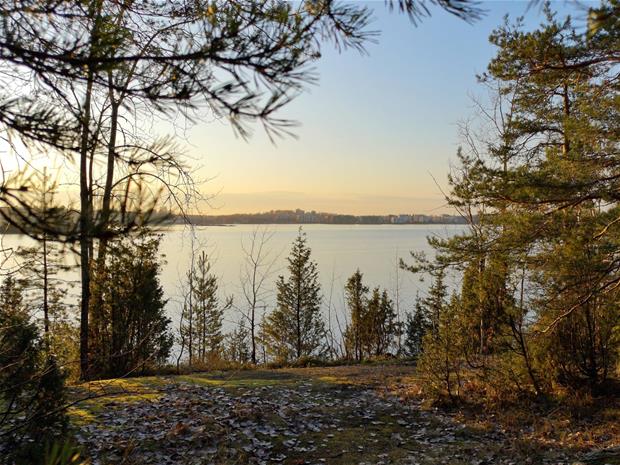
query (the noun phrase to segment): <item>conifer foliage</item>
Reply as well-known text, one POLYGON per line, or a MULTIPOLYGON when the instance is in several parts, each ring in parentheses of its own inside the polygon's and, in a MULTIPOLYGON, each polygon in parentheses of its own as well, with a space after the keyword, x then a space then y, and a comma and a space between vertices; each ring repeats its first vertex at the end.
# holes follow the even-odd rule
POLYGON ((321 312, 321 303, 322 299, 316 263, 311 260, 311 250, 308 246, 306 235, 300 228, 298 235, 294 242, 288 260, 289 277, 279 276, 277 283, 277 308, 264 319, 262 331, 265 343, 269 353, 279 360, 290 361, 304 357, 321 355, 325 350, 324 344, 325 328, 321 312))
POLYGON ((368 287, 363 284, 363 275, 359 269, 348 279, 345 289, 345 296, 348 309, 350 316, 350 323, 345 332, 345 350, 348 357, 361 362, 363 358, 364 325, 364 320, 366 311, 368 287))
POLYGON ((348 279, 345 289, 345 294, 347 305, 350 315, 350 323, 345 330, 344 337, 345 352, 348 358, 361 362, 366 358, 383 356, 389 353, 401 331, 401 326, 397 321, 397 315, 392 301, 389 297, 387 290, 382 290, 378 287, 374 288, 369 297, 369 288, 363 284, 363 275, 359 269, 348 279))
POLYGON ((417 359, 422 352, 423 348, 423 338, 430 325, 425 310, 418 299, 416 302, 415 309, 413 312, 407 314, 404 331, 403 351, 405 356, 417 359))
POLYGON ((251 356, 250 331, 246 328, 244 319, 241 319, 236 328, 225 337, 225 356, 227 360, 240 363, 247 363, 251 362, 251 356))
POLYGON ((63 407, 65 402, 64 385, 64 373, 41 336, 37 326, 33 321, 28 307, 24 299, 23 287, 10 276, 5 278, 0 289, 0 387, 0 457, 9 457, 17 463, 37 463, 41 458, 44 448, 51 443, 63 437, 67 427, 67 418, 63 407))
POLYGON ((434 262, 408 268, 413 271, 453 267, 462 274, 462 289, 439 314, 437 330, 424 339, 424 354, 420 368, 435 391, 457 398, 463 385, 459 372, 464 366, 497 397, 543 395, 552 392, 554 386, 597 389, 605 383, 618 364, 619 295, 620 267, 618 181, 620 177, 619 150, 619 92, 617 2, 603 2, 600 10, 591 10, 592 17, 606 17, 585 32, 574 26, 570 18, 559 19, 546 3, 543 9, 546 19, 537 30, 526 31, 522 17, 513 22, 508 19, 491 34, 490 41, 498 50, 480 81, 492 91, 490 104, 480 104, 480 127, 464 126, 465 148, 458 152, 460 167, 450 175, 451 191, 447 201, 471 222, 468 230, 447 240, 434 238, 429 241, 437 252, 434 262))
POLYGON ((173 341, 169 329, 170 319, 166 316, 163 289, 159 280, 159 274, 161 265, 158 252, 161 237, 143 232, 138 237, 116 240, 109 244, 105 267, 99 269, 92 282, 92 294, 98 298, 92 300, 91 313, 93 323, 91 335, 94 365, 93 375, 102 376, 120 376, 136 370, 142 371, 151 366, 166 360, 169 356, 173 341))
POLYGON ((198 254, 197 262, 191 266, 187 273, 186 280, 187 287, 180 329, 181 342, 183 349, 188 348, 188 361, 190 366, 196 363, 205 364, 220 358, 223 354, 224 346, 223 322, 224 312, 232 306, 232 298, 228 298, 224 302, 220 302, 218 277, 214 274, 209 256, 204 250, 198 254))

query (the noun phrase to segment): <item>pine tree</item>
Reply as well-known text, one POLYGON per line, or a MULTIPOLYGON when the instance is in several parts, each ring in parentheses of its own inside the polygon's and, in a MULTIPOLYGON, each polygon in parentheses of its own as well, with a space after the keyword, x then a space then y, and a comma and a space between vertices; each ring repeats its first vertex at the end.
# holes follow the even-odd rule
POLYGON ((243 363, 247 363, 251 361, 250 336, 250 331, 246 328, 244 319, 241 319, 236 328, 226 336, 225 344, 226 350, 225 350, 227 359, 235 362, 243 363))
POLYGON ((206 252, 202 251, 198 256, 197 263, 191 267, 187 274, 187 280, 188 288, 183 311, 183 321, 180 328, 181 336, 187 343, 189 354, 189 365, 197 361, 203 364, 222 356, 224 336, 222 332, 224 312, 232 306, 232 298, 229 298, 222 304, 218 295, 219 289, 218 277, 212 272, 212 265, 206 252))
POLYGON ((618 344, 612 333, 620 322, 618 307, 620 264, 616 259, 620 234, 618 184, 620 168, 617 157, 619 130, 618 72, 613 53, 620 46, 616 20, 603 20, 585 34, 573 27, 570 18, 560 20, 545 6, 546 22, 533 32, 524 30, 522 18, 511 24, 507 21, 493 32, 490 39, 498 51, 480 81, 494 91, 491 110, 480 112, 490 118, 478 132, 486 134, 484 139, 476 138, 471 130, 466 138, 466 153, 460 149, 458 174, 450 176, 451 193, 447 201, 469 220, 469 230, 448 240, 430 239, 436 250, 436 263, 426 269, 455 265, 463 274, 463 287, 450 309, 454 321, 446 326, 448 333, 458 335, 460 354, 425 337, 424 354, 426 372, 433 374, 431 359, 445 368, 465 363, 495 389, 540 393, 556 383, 594 386, 604 382, 617 360, 618 344))
POLYGON ((102 308, 94 309, 97 315, 103 315, 102 319, 93 320, 92 330, 97 332, 91 335, 92 358, 94 369, 92 375, 120 376, 137 369, 142 369, 165 361, 169 356, 173 341, 169 329, 170 320, 166 315, 163 289, 159 280, 160 264, 158 253, 160 238, 143 231, 138 237, 112 241, 107 252, 105 266, 93 281, 93 294, 100 293, 101 299, 95 299, 90 303, 101 302, 102 308))
MULTIPOLYGON (((501 144, 489 155, 493 158, 479 169, 480 181, 475 183, 482 200, 497 209, 495 223, 503 226, 497 242, 511 254, 503 263, 510 263, 513 257, 524 256, 523 266, 514 267, 526 270, 531 296, 531 312, 537 315, 530 329, 546 336, 534 338, 542 354, 540 370, 565 383, 578 384, 584 379, 593 385, 603 382, 614 362, 612 328, 620 322, 620 314, 614 303, 619 295, 615 285, 620 276, 620 265, 615 262, 620 231, 617 225, 620 209, 616 192, 620 165, 615 155, 620 137, 617 121, 620 117, 618 71, 610 57, 620 44, 613 20, 586 34, 577 31, 569 18, 560 21, 546 6, 546 22, 536 31, 524 32, 520 22, 498 28, 490 38, 499 49, 484 78, 510 95, 512 104, 506 133, 501 144), (502 157, 504 168, 498 171, 494 165, 502 157)), ((486 295, 492 305, 495 296, 506 293, 496 284, 486 295)), ((506 272, 500 268, 496 276, 506 272)))
POLYGON ((345 289, 345 294, 347 306, 350 314, 350 323, 347 327, 344 334, 346 353, 357 361, 362 361, 363 357, 364 326, 364 322, 366 318, 368 287, 363 284, 363 275, 359 269, 348 279, 345 289))
POLYGON ((0 429, 3 439, 0 449, 0 457, 10 456, 9 463, 40 463, 46 446, 55 441, 61 441, 68 425, 65 409, 65 377, 64 372, 49 349, 48 344, 44 344, 37 325, 33 323, 30 312, 23 296, 23 286, 10 276, 5 278, 0 289, 0 429))
POLYGON ((367 304, 364 321, 364 345, 367 356, 379 356, 386 355, 395 341, 395 338, 400 331, 400 327, 396 321, 396 313, 392 302, 388 295, 387 290, 382 291, 377 286, 373 291, 367 302, 367 304))
POLYGON ((277 308, 266 317, 263 326, 264 341, 269 352, 279 360, 290 361, 306 356, 321 356, 324 351, 324 338, 325 328, 321 313, 321 303, 322 299, 316 263, 311 260, 311 250, 307 245, 306 234, 300 229, 298 235, 293 244, 291 252, 288 258, 289 277, 280 276, 276 284, 277 288, 277 308))
POLYGON ((404 341, 404 351, 407 356, 416 359, 422 353, 423 347, 423 339, 426 334, 431 328, 431 320, 425 307, 418 296, 415 303, 415 310, 412 312, 407 314, 404 332, 405 336, 404 341))

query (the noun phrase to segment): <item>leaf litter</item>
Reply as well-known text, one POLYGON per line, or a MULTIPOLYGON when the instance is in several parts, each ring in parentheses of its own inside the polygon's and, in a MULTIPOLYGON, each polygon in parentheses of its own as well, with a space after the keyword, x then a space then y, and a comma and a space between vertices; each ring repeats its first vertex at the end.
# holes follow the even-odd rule
POLYGON ((172 377, 156 388, 159 395, 126 402, 112 400, 93 412, 93 421, 76 423, 76 439, 91 458, 93 465, 124 464, 161 464, 216 465, 239 464, 258 465, 279 464, 296 465, 345 464, 368 465, 494 464, 513 465, 524 463, 573 464, 563 451, 524 452, 515 449, 514 443, 500 431, 473 431, 441 412, 422 409, 419 403, 409 400, 405 403, 397 396, 360 384, 332 383, 309 378, 290 383, 257 386, 238 382, 234 387, 181 381, 172 377))

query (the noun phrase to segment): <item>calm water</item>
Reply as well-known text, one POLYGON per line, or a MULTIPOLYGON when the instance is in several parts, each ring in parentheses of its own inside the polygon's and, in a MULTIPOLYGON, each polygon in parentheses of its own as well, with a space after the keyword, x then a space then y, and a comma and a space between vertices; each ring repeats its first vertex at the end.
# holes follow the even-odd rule
MULTIPOLYGON (((396 301, 397 291, 401 312, 410 310, 417 292, 423 295, 428 285, 428 280, 421 282, 419 277, 397 269, 398 258, 408 259, 410 250, 432 252, 425 241, 428 235, 448 237, 463 230, 462 225, 305 225, 303 229, 306 233, 312 256, 318 265, 320 281, 323 289, 325 313, 331 296, 332 308, 341 313, 344 306, 343 288, 349 276, 359 267, 364 276, 365 283, 370 287, 378 286, 387 288, 396 301)), ((228 227, 209 226, 192 229, 178 226, 165 230, 160 249, 165 258, 161 279, 167 298, 169 315, 176 321, 180 311, 181 281, 191 261, 192 241, 195 249, 207 251, 213 262, 213 270, 220 279, 221 298, 232 295, 236 306, 243 306, 240 278, 243 261, 242 241, 248 245, 252 232, 258 227, 253 225, 237 225, 228 227)), ((297 234, 298 225, 259 226, 273 233, 267 247, 271 255, 275 258, 274 273, 268 284, 268 294, 265 299, 266 309, 273 308, 275 301, 274 284, 278 274, 286 273, 286 261, 291 245, 297 234)), ((32 242, 23 236, 9 235, 3 239, 3 249, 9 249, 32 242)), ((226 316, 227 326, 239 319, 238 310, 231 309, 226 316)), ((64 276, 70 280, 77 280, 77 270, 64 276)), ((77 285, 73 292, 73 300, 78 290, 77 285)), ((5 263, 5 268, 11 265, 10 260, 5 263)))

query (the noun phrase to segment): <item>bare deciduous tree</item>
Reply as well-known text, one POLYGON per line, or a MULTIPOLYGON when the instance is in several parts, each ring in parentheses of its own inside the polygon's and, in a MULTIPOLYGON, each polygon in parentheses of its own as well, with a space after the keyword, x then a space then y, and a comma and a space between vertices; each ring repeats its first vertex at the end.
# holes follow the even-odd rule
POLYGON ((266 285, 275 272, 275 265, 279 256, 271 253, 267 248, 274 233, 265 228, 257 228, 252 231, 247 242, 242 241, 243 263, 240 277, 241 287, 246 307, 240 310, 243 316, 248 321, 251 345, 251 360, 253 364, 257 364, 257 332, 259 316, 258 311, 266 308, 265 300, 272 291, 266 285))

